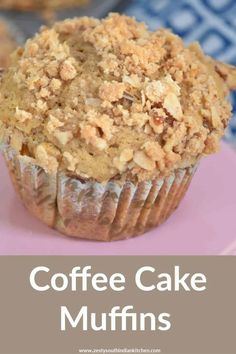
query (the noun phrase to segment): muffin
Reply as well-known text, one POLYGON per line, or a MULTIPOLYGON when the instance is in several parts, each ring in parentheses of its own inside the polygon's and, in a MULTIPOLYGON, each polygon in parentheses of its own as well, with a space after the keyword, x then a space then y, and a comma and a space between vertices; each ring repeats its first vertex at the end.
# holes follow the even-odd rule
POLYGON ((1 0, 0 4, 0 8, 5 9, 28 10, 35 10, 52 9, 57 10, 55 9, 60 9, 65 8, 74 7, 86 4, 89 0, 1 0))
POLYGON ((0 20, 0 69, 6 68, 9 64, 10 60, 10 55, 16 48, 16 42, 6 23, 5 22, 0 20))
POLYGON ((2 150, 15 188, 26 207, 43 222, 69 236, 105 241, 123 239, 141 234, 165 221, 178 206, 184 195, 201 158, 217 151, 231 114, 231 106, 226 97, 236 86, 236 68, 218 62, 204 55, 199 45, 195 43, 185 47, 181 39, 165 28, 150 33, 143 23, 138 23, 135 19, 111 13, 107 18, 101 20, 86 17, 67 20, 57 23, 51 28, 44 28, 34 38, 27 41, 24 48, 17 50, 12 58, 11 66, 2 79, 0 109, 2 150))

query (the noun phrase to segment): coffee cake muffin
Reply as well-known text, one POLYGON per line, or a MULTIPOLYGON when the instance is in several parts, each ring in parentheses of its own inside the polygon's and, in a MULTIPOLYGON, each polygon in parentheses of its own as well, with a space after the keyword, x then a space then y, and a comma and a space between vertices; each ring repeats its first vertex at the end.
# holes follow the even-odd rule
POLYGON ((27 208, 46 224, 70 236, 107 241, 127 238, 140 234, 162 223, 174 211, 185 194, 197 165, 202 157, 216 152, 231 114, 231 106, 226 97, 236 86, 236 68, 215 61, 204 55, 199 45, 195 43, 185 47, 181 39, 165 28, 150 33, 143 23, 139 23, 134 19, 116 14, 112 14, 102 20, 84 17, 56 23, 53 28, 44 28, 34 38, 27 41, 25 47, 15 52, 10 69, 4 75, 0 91, 1 95, 0 114, 3 151, 15 188, 27 208))
POLYGON ((40 10, 51 9, 55 10, 65 8, 80 6, 85 4, 89 1, 87 0, 1 0, 0 3, 0 8, 3 9, 13 9, 26 11, 27 10, 40 10))
POLYGON ((10 55, 16 48, 16 42, 6 23, 5 22, 0 20, 0 69, 6 68, 9 64, 10 60, 10 55))

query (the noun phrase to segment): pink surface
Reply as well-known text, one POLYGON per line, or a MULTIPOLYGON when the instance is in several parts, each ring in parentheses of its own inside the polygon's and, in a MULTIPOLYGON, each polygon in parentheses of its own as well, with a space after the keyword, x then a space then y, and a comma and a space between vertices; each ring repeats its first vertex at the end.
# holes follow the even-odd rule
POLYGON ((203 160, 195 176, 189 191, 181 205, 172 217, 162 226, 144 235, 131 240, 108 243, 91 242, 64 237, 43 225, 28 213, 15 195, 7 174, 7 170, 1 157, 0 162, 1 179, 0 188, 0 255, 7 255, 168 255, 203 255, 236 254, 236 154, 228 147, 223 144, 222 151, 218 154, 203 160))

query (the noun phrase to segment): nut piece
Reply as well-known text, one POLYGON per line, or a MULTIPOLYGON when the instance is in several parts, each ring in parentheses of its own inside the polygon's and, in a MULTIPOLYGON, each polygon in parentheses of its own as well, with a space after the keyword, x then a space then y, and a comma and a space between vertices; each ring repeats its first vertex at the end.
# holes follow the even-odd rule
POLYGON ((125 169, 127 165, 127 162, 131 161, 133 157, 133 150, 129 148, 125 148, 121 153, 119 157, 116 157, 113 159, 113 163, 116 168, 121 172, 123 172, 125 169))
POLYGON ((165 98, 164 100, 163 107, 177 120, 181 120, 181 119, 183 115, 182 108, 180 102, 178 98, 175 94, 170 92, 165 98))
POLYGON ((99 150, 103 150, 107 148, 108 144, 106 143, 112 138, 113 132, 113 121, 109 116, 105 114, 101 115, 97 114, 96 111, 92 110, 87 114, 87 119, 89 123, 82 123, 80 132, 83 139, 85 139, 86 143, 91 145, 99 150))
POLYGON ((60 153, 52 144, 46 143, 42 143, 37 146, 35 150, 35 155, 36 161, 41 167, 45 169, 46 172, 51 173, 56 173, 58 168, 59 164, 57 160, 57 157, 59 157, 60 153))
POLYGON ((140 167, 146 170, 150 171, 154 170, 156 166, 155 161, 154 161, 150 158, 142 151, 137 151, 136 153, 135 151, 134 157, 133 159, 136 164, 140 167))
POLYGON ((149 117, 147 113, 132 113, 125 121, 128 126, 135 126, 140 127, 140 128, 144 126, 149 119, 149 117))
POLYGON ((54 135, 58 142, 62 145, 66 145, 73 137, 73 135, 71 131, 62 131, 56 130, 54 133, 54 135))
POLYGON ((47 74, 51 77, 54 78, 52 77, 57 77, 59 68, 58 63, 59 62, 55 60, 53 61, 52 61, 47 65, 46 70, 47 74))
POLYGON ((86 125, 81 128, 81 137, 84 138, 87 144, 91 144, 94 147, 101 151, 107 148, 108 145, 107 144, 106 140, 98 136, 98 129, 95 127, 91 125, 86 125))
POLYGON ((166 93, 171 92, 175 94, 177 96, 181 95, 180 94, 180 87, 177 83, 177 82, 172 79, 171 74, 170 76, 169 74, 165 76, 163 80, 162 78, 162 82, 165 87, 166 91, 166 93))
POLYGON ((69 58, 70 59, 65 60, 61 65, 60 70, 60 76, 62 80, 66 81, 71 80, 75 78, 77 74, 76 70, 73 64, 72 65, 73 60, 69 58))
POLYGON ((63 155, 64 160, 66 164, 68 170, 71 171, 75 171, 77 164, 77 160, 68 152, 64 152, 63 155))
POLYGON ((156 81, 152 81, 148 83, 145 89, 145 93, 149 100, 153 102, 158 102, 163 101, 164 97, 170 93, 177 95, 175 96, 179 96, 180 92, 180 88, 178 84, 174 81, 170 75, 169 74, 160 80, 156 81))
POLYGON ((62 85, 61 81, 57 79, 53 78, 50 83, 50 85, 49 85, 51 90, 54 92, 60 89, 62 85))
POLYGON ((125 90, 125 86, 124 83, 116 82, 117 81, 109 82, 106 81, 100 86, 99 91, 99 97, 103 100, 111 102, 113 102, 117 101, 123 97, 123 94, 125 90))
POLYGON ((47 130, 50 134, 54 134, 55 130, 58 128, 62 127, 65 124, 58 119, 52 115, 50 115, 49 118, 49 120, 46 126, 47 130))
POLYGON ((27 121, 32 119, 32 114, 26 111, 22 110, 17 107, 16 108, 16 116, 17 120, 18 120, 22 123, 23 123, 27 121))
POLYGON ((100 128, 102 132, 102 137, 107 140, 109 140, 112 138, 113 122, 113 121, 108 115, 104 114, 102 115, 97 117, 91 120, 91 124, 97 128, 100 128))
POLYGON ((123 150, 120 155, 120 161, 125 162, 131 161, 133 157, 133 150, 129 148, 127 148, 123 150))
POLYGON ((168 117, 165 111, 161 108, 153 108, 150 113, 151 117, 149 119, 149 123, 155 133, 160 134, 163 132, 164 126, 164 122, 167 117, 168 117))
POLYGON ((164 155, 164 153, 159 143, 157 142, 146 142, 143 147, 147 156, 151 158, 151 159, 155 161, 159 161, 163 159, 164 155))
POLYGON ((146 142, 143 147, 145 152, 149 158, 150 157, 153 161, 157 162, 157 165, 161 172, 162 171, 163 171, 165 167, 165 155, 161 146, 158 142, 146 142))
POLYGON ((158 81, 153 81, 147 84, 146 88, 145 89, 145 93, 148 99, 153 102, 159 102, 162 98, 165 92, 165 87, 160 80, 158 81))

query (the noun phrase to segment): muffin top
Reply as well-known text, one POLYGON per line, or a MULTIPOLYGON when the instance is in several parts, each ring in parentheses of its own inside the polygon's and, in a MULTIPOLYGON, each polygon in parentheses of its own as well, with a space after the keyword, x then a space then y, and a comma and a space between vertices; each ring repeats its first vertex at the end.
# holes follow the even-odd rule
POLYGON ((217 151, 220 139, 231 115, 231 105, 225 98, 231 89, 236 88, 236 76, 235 69, 205 56, 196 42, 185 48, 181 39, 166 29, 160 29, 155 32, 149 32, 143 23, 138 23, 135 19, 117 14, 110 14, 106 19, 100 20, 86 17, 67 20, 57 23, 50 29, 44 27, 33 39, 28 40, 23 49, 18 49, 12 59, 11 67, 4 75, 0 91, 0 116, 4 140, 20 153, 50 173, 55 173, 59 170, 83 178, 89 178, 102 182, 119 177, 141 181, 167 175, 176 169, 191 166, 197 162, 199 158, 217 151))

